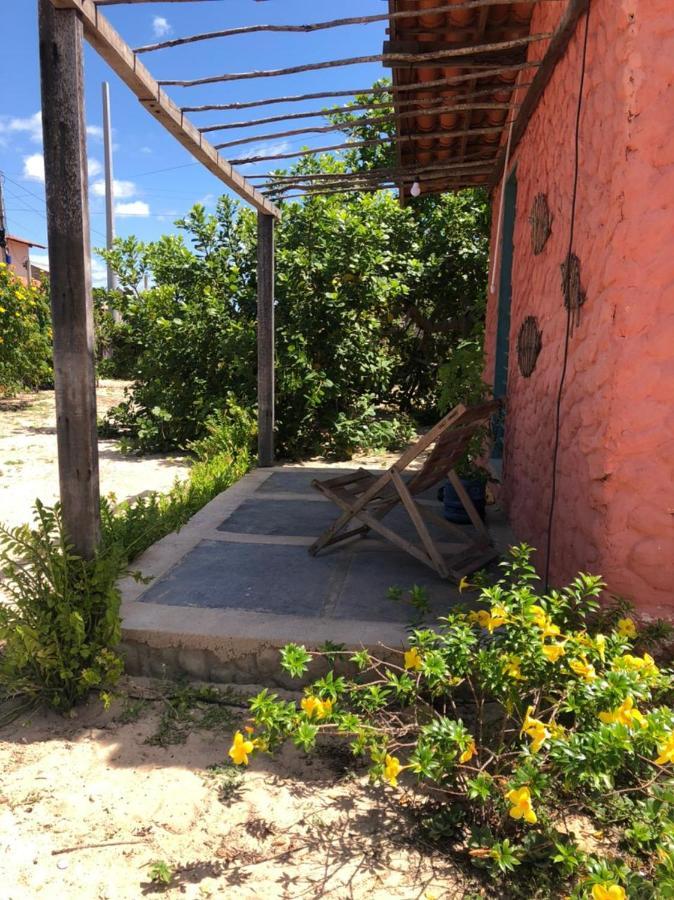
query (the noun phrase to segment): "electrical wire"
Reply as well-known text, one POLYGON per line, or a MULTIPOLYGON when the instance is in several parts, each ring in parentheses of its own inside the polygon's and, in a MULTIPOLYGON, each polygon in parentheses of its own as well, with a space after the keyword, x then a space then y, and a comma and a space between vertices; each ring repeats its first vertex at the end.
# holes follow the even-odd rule
MULTIPOLYGON (((566 303, 567 316, 562 368, 556 401, 555 424, 555 432, 553 450, 551 496, 548 521, 544 577, 545 592, 549 591, 549 584, 554 518, 557 500, 558 474, 558 465, 561 437, 561 408, 568 367, 573 311, 570 303, 566 303)), ((566 275, 565 296, 569 296, 571 273, 570 261, 574 245, 579 174, 580 140, 580 129, 583 104, 583 95, 586 73, 591 3, 590 1, 585 19, 585 28, 582 49, 580 81, 575 126, 575 148, 574 171, 568 251, 566 258, 566 275)))

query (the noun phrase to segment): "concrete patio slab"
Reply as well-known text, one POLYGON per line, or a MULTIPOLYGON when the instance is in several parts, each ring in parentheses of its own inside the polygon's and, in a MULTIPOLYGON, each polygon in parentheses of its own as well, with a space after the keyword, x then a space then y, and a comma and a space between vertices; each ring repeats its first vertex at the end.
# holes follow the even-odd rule
POLYGON ((316 536, 329 527, 334 521, 338 514, 333 505, 328 502, 317 504, 308 502, 304 499, 259 499, 257 495, 253 498, 245 501, 218 527, 218 531, 251 534, 273 534, 293 536, 316 536))
POLYGON ((261 613, 282 614, 292 611, 296 616, 322 616, 333 586, 343 581, 346 564, 343 558, 329 556, 313 559, 304 547, 264 544, 264 558, 261 566, 261 544, 233 543, 205 540, 190 551, 172 571, 153 585, 141 598, 142 602, 188 607, 253 610, 261 613))
MULTIPOLYGON (((310 467, 304 467, 300 469, 291 468, 273 471, 269 479, 256 490, 267 493, 286 492, 300 493, 325 499, 318 494, 311 484, 311 480, 330 478, 332 473, 326 472, 326 468, 310 467)), ((338 474, 343 475, 355 473, 356 469, 340 469, 338 474)))
MULTIPOLYGON (((410 626, 419 614, 409 603, 390 600, 387 590, 394 585, 407 593, 414 584, 425 588, 430 606, 429 622, 464 600, 455 585, 438 577, 431 569, 381 539, 369 536, 343 543, 313 558, 306 548, 336 518, 337 510, 310 486, 314 477, 327 478, 349 471, 345 466, 295 466, 253 471, 206 506, 179 533, 169 535, 149 549, 135 565, 150 583, 140 583, 129 577, 122 582, 123 648, 130 673, 147 675, 180 674, 205 680, 247 683, 254 681, 290 687, 288 678, 279 671, 279 648, 291 640, 316 648, 327 640, 353 647, 404 646, 410 626)), ((491 509, 489 523, 497 547, 504 548, 514 540, 501 513, 491 509)), ((416 536, 405 510, 397 509, 386 520, 408 538, 416 536)), ((424 501, 440 512, 441 508, 431 490, 424 501)))

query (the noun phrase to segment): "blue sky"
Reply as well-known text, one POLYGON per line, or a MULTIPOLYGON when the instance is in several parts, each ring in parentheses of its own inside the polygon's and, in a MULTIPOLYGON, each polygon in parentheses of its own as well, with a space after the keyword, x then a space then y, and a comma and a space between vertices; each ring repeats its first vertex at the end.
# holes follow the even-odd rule
MULTIPOLYGON (((115 152, 114 173, 117 184, 117 233, 122 236, 134 234, 147 241, 174 230, 173 221, 198 201, 211 208, 225 186, 196 162, 145 110, 101 58, 86 44, 85 68, 87 117, 89 141, 92 247, 105 244, 105 222, 101 164, 103 160, 101 82, 110 81, 115 152)), ((36 1, 13 0, 3 16, 0 43, 0 67, 4 89, 0 101, 0 170, 5 176, 5 198, 10 232, 46 244, 42 150, 36 1)), ((254 34, 203 42, 145 55, 142 59, 157 79, 195 78, 214 74, 283 67, 328 59, 380 53, 385 34, 385 22, 308 34, 254 34)), ((131 47, 159 41, 164 35, 178 37, 218 29, 258 23, 308 23, 330 18, 385 13, 385 0, 340 0, 339 5, 301 0, 214 0, 190 3, 149 3, 129 7, 112 5, 103 11, 131 47)), ((369 64, 275 78, 264 78, 191 88, 169 88, 170 95, 180 106, 221 103, 326 90, 365 88, 385 72, 379 65, 369 64)), ((320 108, 323 101, 310 101, 243 111, 196 113, 190 117, 198 126, 320 108)), ((230 156, 238 157, 273 144, 283 151, 335 143, 330 135, 306 136, 229 149, 230 156)), ((214 141, 285 130, 283 123, 211 134, 214 141)), ((283 163, 241 166, 243 174, 260 173, 283 163)), ((94 259, 95 284, 103 283, 103 266, 94 259)), ((309 119, 307 126, 322 124, 320 119, 309 119)), ((39 263, 41 254, 34 250, 33 258, 39 263)))

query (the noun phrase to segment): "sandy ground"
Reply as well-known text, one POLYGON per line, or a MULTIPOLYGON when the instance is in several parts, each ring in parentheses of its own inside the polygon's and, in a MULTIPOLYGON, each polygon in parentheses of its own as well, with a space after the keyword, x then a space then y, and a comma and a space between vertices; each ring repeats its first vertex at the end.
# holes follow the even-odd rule
MULTIPOLYGON (((474 882, 437 851, 415 840, 405 793, 369 786, 361 770, 353 773, 351 755, 331 749, 310 758, 291 748, 272 759, 259 753, 245 771, 226 766, 232 732, 245 718, 245 709, 232 707, 230 721, 221 721, 211 730, 191 730, 184 743, 163 747, 146 743, 156 732, 162 701, 147 703, 140 711, 119 698, 106 713, 97 701, 80 708, 76 719, 41 713, 0 730, 0 893, 5 900, 31 900, 35 898, 90 900, 135 900, 148 895, 235 900, 259 898, 367 898, 373 900, 484 897, 474 882), (172 879, 166 886, 151 882, 151 866, 159 860, 167 865, 172 879)), ((131 693, 158 689, 138 679, 124 684, 131 693)))
MULTIPOLYGON (((240 704, 227 708, 213 728, 190 728, 183 743, 162 746, 150 741, 157 733, 164 702, 128 699, 163 689, 138 679, 124 682, 122 695, 107 713, 94 701, 78 709, 72 719, 41 711, 0 730, 0 897, 4 900, 135 900, 147 896, 251 900, 259 898, 367 898, 371 900, 434 900, 480 896, 474 883, 460 868, 416 837, 406 794, 369 786, 362 771, 353 772, 350 755, 332 749, 310 758, 291 748, 274 759, 258 754, 245 772, 226 765, 232 733, 246 715, 240 704), (152 865, 164 862, 169 884, 152 881, 152 865)), ((45 392, 0 402, 0 520, 16 525, 28 519, 35 496, 50 504, 58 495, 53 393, 45 392)), ((186 469, 186 461, 178 457, 124 457, 115 441, 100 441, 102 491, 123 500, 149 490, 166 490, 186 469)), ((98 390, 99 415, 122 398, 123 383, 103 381, 98 390)), ((357 463, 388 465, 398 454, 359 457, 357 463)))
MULTIPOLYGON (((21 395, 11 400, 0 400, 0 521, 11 526, 30 521, 32 507, 36 496, 49 506, 58 498, 58 472, 56 450, 54 395, 51 390, 34 394, 21 395)), ((118 442, 102 439, 99 443, 101 487, 102 494, 114 493, 119 501, 153 490, 166 491, 176 478, 186 475, 187 461, 179 456, 125 456, 120 451, 118 442)), ((123 399, 125 382, 102 380, 97 391, 99 417, 123 399)))

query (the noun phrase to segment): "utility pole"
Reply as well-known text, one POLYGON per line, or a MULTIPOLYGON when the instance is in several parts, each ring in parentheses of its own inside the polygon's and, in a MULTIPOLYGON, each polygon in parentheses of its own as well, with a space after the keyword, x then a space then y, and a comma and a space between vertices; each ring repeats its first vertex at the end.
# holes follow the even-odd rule
MULTIPOLYGON (((114 197, 113 163, 112 150, 112 134, 110 110, 109 84, 103 81, 102 87, 105 170, 106 223, 106 241, 107 249, 111 251, 115 238, 114 197)), ((108 261, 107 266, 107 287, 110 292, 117 288, 117 277, 108 261)))
POLYGON ((56 8, 50 0, 38 0, 44 148, 53 340, 56 422, 61 502, 65 529, 77 555, 93 560, 100 541, 100 502, 94 346, 94 322, 91 277, 91 260, 85 112, 84 108, 83 25, 78 8, 56 8))
POLYGON ((0 248, 2 255, 1 260, 9 265, 10 258, 7 246, 7 223, 4 199, 4 175, 0 172, 0 248))

